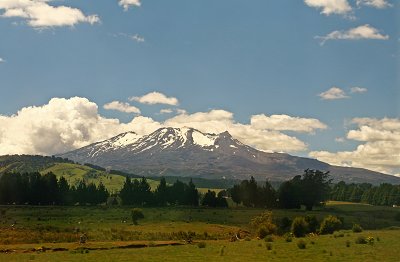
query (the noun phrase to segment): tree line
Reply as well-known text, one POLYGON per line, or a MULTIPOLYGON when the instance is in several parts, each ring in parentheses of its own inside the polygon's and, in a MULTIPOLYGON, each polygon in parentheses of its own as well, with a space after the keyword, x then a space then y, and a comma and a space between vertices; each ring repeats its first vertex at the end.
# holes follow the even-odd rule
POLYGON ((378 186, 374 186, 368 183, 356 184, 355 183, 347 184, 343 181, 333 186, 331 191, 330 198, 331 200, 352 202, 363 203, 374 205, 389 206, 396 205, 400 205, 400 185, 394 185, 385 183, 378 186))
POLYGON ((329 198, 331 180, 329 177, 329 172, 324 172, 317 170, 306 169, 302 176, 299 175, 288 181, 283 182, 276 191, 267 180, 263 185, 258 185, 253 176, 248 180, 244 180, 239 184, 228 190, 230 196, 237 205, 242 204, 247 207, 251 207, 274 208, 278 207, 287 209, 292 208, 299 208, 303 205, 309 210, 325 201, 329 198))
POLYGON ((94 205, 106 202, 110 194, 102 183, 100 182, 98 186, 92 183, 88 184, 81 180, 76 186, 70 186, 64 177, 57 178, 53 173, 50 173, 43 175, 37 172, 33 173, 26 173, 22 174, 16 173, 7 173, 2 175, 0 179, 0 204, 15 204, 20 205, 24 204, 37 205, 73 205, 77 203, 82 204, 90 204, 94 205))

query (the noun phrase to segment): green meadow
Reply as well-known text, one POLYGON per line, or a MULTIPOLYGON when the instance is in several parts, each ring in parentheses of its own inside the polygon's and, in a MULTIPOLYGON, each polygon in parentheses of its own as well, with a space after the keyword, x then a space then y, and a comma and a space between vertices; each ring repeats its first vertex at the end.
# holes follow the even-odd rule
POLYGON ((138 225, 133 225, 130 216, 131 207, 110 207, 104 206, 88 207, 55 207, 5 206, 1 207, 0 228, 0 261, 137 261, 235 261, 247 260, 254 261, 398 261, 397 251, 400 247, 400 221, 398 221, 399 208, 373 206, 340 202, 330 202, 325 206, 310 212, 303 210, 272 210, 274 221, 285 217, 292 218, 309 214, 315 215, 321 220, 328 215, 334 215, 341 218, 344 222, 342 230, 331 235, 309 235, 303 238, 294 238, 289 243, 284 236, 274 236, 267 242, 257 238, 250 224, 251 219, 266 210, 240 207, 232 207, 228 209, 194 208, 184 207, 143 208, 144 219, 140 220, 138 225), (373 243, 363 244, 355 244, 358 237, 373 238, 373 243), (353 223, 359 224, 364 228, 363 232, 353 233, 351 229, 353 223), (79 245, 79 236, 84 233, 89 237, 87 243, 79 245), (230 241, 237 232, 242 232, 242 238, 234 242, 230 241), (300 249, 297 245, 301 239, 305 242, 305 249, 300 249), (187 243, 189 235, 193 242, 187 243))

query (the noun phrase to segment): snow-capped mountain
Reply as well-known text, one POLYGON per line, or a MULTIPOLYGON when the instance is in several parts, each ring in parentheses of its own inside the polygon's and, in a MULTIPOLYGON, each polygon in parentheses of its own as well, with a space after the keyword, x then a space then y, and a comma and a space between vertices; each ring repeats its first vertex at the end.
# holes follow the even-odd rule
POLYGON ((393 182, 397 178, 368 170, 356 168, 338 167, 313 159, 298 157, 287 154, 263 152, 246 145, 235 139, 227 132, 216 134, 204 133, 192 128, 161 128, 148 135, 140 136, 133 132, 124 133, 110 139, 89 145, 80 149, 60 155, 80 163, 88 163, 145 176, 194 176, 206 178, 236 178, 241 179, 252 175, 260 179, 284 180, 300 174, 307 168, 329 171, 335 180, 340 180, 358 182, 393 182))

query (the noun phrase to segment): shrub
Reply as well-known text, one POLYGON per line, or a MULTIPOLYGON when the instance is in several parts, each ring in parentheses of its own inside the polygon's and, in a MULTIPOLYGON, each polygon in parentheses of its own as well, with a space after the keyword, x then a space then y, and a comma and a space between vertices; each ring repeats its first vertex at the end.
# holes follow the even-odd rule
POLYGON ((264 239, 268 234, 269 236, 269 230, 263 225, 261 226, 257 229, 257 233, 256 233, 259 238, 264 239))
POLYGON ((135 208, 131 210, 131 217, 134 225, 137 225, 139 219, 143 219, 144 217, 144 215, 141 209, 137 208, 135 208))
POLYGON ((266 243, 266 246, 267 250, 272 250, 272 244, 270 243, 266 243))
POLYGON ((304 237, 308 231, 308 224, 305 219, 304 217, 297 217, 292 221, 291 231, 295 237, 304 237))
POLYGON ((284 238, 286 242, 292 242, 293 236, 293 234, 292 233, 289 233, 285 234, 284 238))
POLYGON ((257 236, 261 237, 259 238, 263 238, 267 235, 271 235, 276 233, 277 231, 277 227, 273 222, 272 216, 272 212, 268 211, 267 211, 257 216, 252 219, 250 224, 256 229, 257 234, 262 234, 257 236))
POLYGON ((368 243, 365 237, 361 236, 358 236, 355 241, 356 244, 366 244, 368 243))
POLYGON ((335 231, 340 230, 342 223, 337 217, 329 215, 322 221, 320 228, 320 234, 331 234, 335 231))
POLYGON ((206 247, 206 243, 204 242, 200 242, 197 244, 198 248, 205 248, 206 247))
POLYGON ((344 233, 342 232, 338 233, 336 233, 332 236, 334 236, 334 238, 344 237, 344 233))
POLYGON ((286 232, 290 231, 290 229, 292 222, 288 217, 284 217, 282 218, 278 221, 279 231, 280 234, 284 234, 286 232))
POLYGON ((306 249, 306 242, 303 240, 299 240, 297 243, 298 248, 301 249, 306 249))
POLYGON ((309 232, 310 232, 314 233, 318 231, 319 227, 319 222, 316 217, 315 215, 307 215, 305 218, 306 222, 307 222, 309 227, 308 228, 309 232))
POLYGON ((351 242, 348 240, 346 242, 346 247, 350 247, 351 242))
POLYGON ((266 241, 264 242, 273 242, 273 238, 272 235, 267 235, 269 236, 266 236, 264 240, 266 241))
POLYGON ((353 224, 352 231, 355 233, 359 233, 363 231, 362 227, 358 224, 353 224))

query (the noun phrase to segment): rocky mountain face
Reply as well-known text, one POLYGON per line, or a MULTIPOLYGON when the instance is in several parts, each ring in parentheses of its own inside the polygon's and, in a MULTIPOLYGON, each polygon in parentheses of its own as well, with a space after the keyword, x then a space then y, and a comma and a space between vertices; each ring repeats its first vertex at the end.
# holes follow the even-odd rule
POLYGON ((392 183, 400 183, 400 178, 364 169, 333 166, 317 160, 278 153, 267 153, 248 146, 235 139, 227 132, 216 134, 206 134, 192 128, 161 128, 148 135, 140 136, 133 132, 124 133, 107 140, 89 145, 80 149, 63 154, 59 156, 81 163, 87 163, 144 176, 186 176, 206 178, 230 178, 243 179, 252 176, 259 180, 269 179, 275 181, 282 181, 291 178, 296 175, 301 175, 306 168, 330 171, 335 181, 358 182, 367 182, 377 184, 385 182, 392 183))

